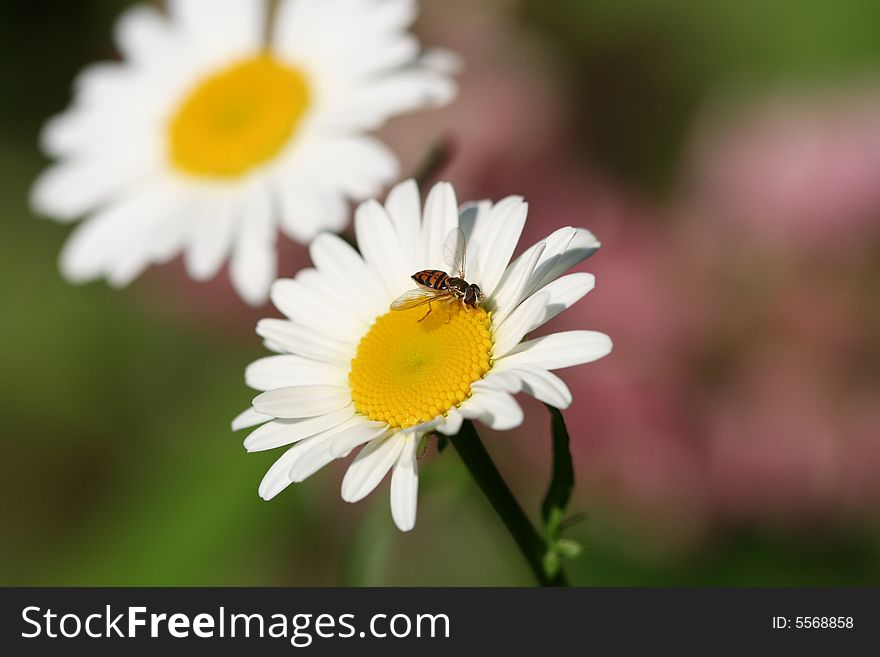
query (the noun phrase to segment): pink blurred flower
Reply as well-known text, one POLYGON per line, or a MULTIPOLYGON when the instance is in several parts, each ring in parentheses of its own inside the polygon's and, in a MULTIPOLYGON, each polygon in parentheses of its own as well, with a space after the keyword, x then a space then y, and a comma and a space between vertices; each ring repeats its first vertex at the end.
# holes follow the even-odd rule
POLYGON ((715 399, 709 412, 705 445, 708 471, 719 512, 740 520, 747 518, 769 520, 776 526, 832 523, 846 519, 854 511, 863 514, 875 508, 880 487, 876 484, 876 473, 880 463, 880 450, 877 446, 878 416, 863 415, 859 426, 853 426, 849 418, 854 405, 823 372, 797 347, 790 349, 775 345, 754 356, 749 366, 739 373, 730 390, 715 399), (865 439, 873 430, 873 440, 865 439))
POLYGON ((825 248, 857 244, 868 234, 876 238, 880 232, 880 92, 856 90, 847 94, 820 96, 781 95, 739 113, 729 110, 708 114, 695 137, 689 164, 690 186, 709 218, 720 218, 751 231, 757 238, 825 248))

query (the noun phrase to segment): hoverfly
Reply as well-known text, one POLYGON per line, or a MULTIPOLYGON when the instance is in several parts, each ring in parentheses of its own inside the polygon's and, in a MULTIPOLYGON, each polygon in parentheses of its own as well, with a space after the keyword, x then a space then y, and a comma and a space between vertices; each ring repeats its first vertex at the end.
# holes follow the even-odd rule
POLYGON ((459 228, 454 228, 448 235, 443 246, 444 258, 453 275, 440 270, 422 270, 410 276, 419 287, 405 293, 391 303, 391 310, 406 310, 427 304, 429 310, 418 322, 423 320, 432 312, 431 303, 438 301, 450 302, 458 300, 465 306, 476 307, 483 301, 483 294, 479 285, 465 281, 466 243, 464 235, 459 228))

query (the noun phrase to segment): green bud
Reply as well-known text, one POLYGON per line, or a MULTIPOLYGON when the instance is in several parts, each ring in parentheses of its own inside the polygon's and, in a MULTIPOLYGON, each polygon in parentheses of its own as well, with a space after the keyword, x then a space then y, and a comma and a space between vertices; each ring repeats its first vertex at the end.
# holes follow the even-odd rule
POLYGON ((561 565, 559 555, 556 551, 552 549, 545 553, 543 560, 543 568, 548 577, 555 577, 559 572, 561 565))
POLYGON ((556 543, 556 551, 562 556, 566 558, 574 558, 578 556, 582 553, 583 549, 582 545, 575 541, 570 539, 559 539, 556 543))

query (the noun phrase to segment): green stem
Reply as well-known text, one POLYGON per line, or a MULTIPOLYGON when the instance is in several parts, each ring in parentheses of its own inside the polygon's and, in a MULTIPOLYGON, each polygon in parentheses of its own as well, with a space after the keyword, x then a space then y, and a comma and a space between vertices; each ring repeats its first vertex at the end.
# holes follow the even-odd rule
POLYGON ((424 158, 417 168, 413 176, 417 184, 420 189, 425 188, 443 169, 451 158, 451 147, 448 140, 443 140, 434 144, 424 158))
POLYGON ((457 451, 470 472, 510 532, 541 586, 568 586, 565 576, 561 570, 554 576, 550 576, 545 572, 543 562, 548 547, 545 541, 531 523, 505 482, 485 448, 476 430, 471 422, 466 420, 458 434, 450 437, 450 441, 457 451))

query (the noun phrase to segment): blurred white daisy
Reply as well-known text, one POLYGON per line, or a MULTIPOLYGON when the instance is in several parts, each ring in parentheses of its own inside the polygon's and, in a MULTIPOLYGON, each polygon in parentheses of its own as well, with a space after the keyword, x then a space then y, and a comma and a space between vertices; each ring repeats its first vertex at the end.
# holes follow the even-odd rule
POLYGON ((281 354, 257 360, 246 369, 246 384, 263 392, 233 423, 234 430, 262 424, 244 440, 249 452, 292 445, 267 472, 258 491, 267 500, 334 460, 363 445, 342 481, 342 499, 353 503, 367 496, 391 470, 391 511, 397 526, 405 532, 415 526, 417 498, 417 447, 422 436, 433 431, 454 435, 465 418, 478 420, 495 429, 510 429, 521 424, 524 414, 512 395, 522 391, 558 408, 566 408, 573 400, 564 382, 549 371, 589 362, 610 353, 612 341, 602 333, 582 330, 557 333, 524 341, 525 336, 583 297, 594 285, 594 277, 586 273, 562 274, 600 247, 592 233, 580 228, 561 228, 510 262, 526 219, 527 205, 521 197, 509 197, 493 205, 485 201, 458 208, 452 186, 441 182, 431 190, 422 213, 417 185, 410 180, 393 188, 384 207, 372 199, 358 207, 354 224, 361 255, 336 235, 320 234, 310 246, 315 268, 301 270, 295 279, 275 281, 271 294, 274 304, 289 319, 263 319, 256 328, 268 348, 281 354), (442 301, 406 310, 390 310, 390 304, 415 285, 410 275, 425 269, 449 270, 443 252, 444 238, 459 226, 467 241, 466 280, 480 286, 486 298, 477 306, 442 301))
POLYGON ((105 276, 114 285, 125 285, 151 263, 164 262, 183 250, 189 275, 200 280, 212 277, 229 258, 231 279, 241 296, 251 304, 264 301, 276 273, 276 229, 305 244, 322 230, 340 231, 347 223, 346 199, 367 199, 398 176, 398 161, 384 144, 365 134, 393 115, 449 102, 456 91, 448 75, 456 62, 450 54, 438 51, 423 53, 408 29, 417 14, 415 0, 280 0, 270 21, 266 0, 169 0, 167 16, 147 5, 135 6, 118 19, 115 37, 124 61, 90 66, 77 78, 72 106, 47 124, 41 139, 46 153, 59 160, 36 181, 31 198, 36 211, 66 222, 85 217, 64 248, 60 264, 65 277, 78 282, 105 276))

